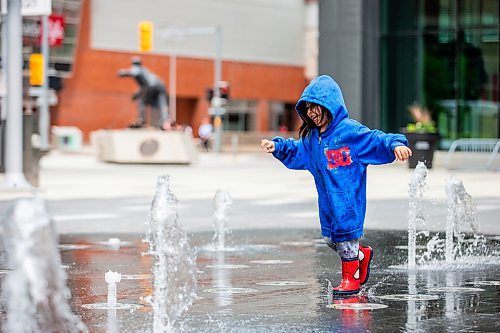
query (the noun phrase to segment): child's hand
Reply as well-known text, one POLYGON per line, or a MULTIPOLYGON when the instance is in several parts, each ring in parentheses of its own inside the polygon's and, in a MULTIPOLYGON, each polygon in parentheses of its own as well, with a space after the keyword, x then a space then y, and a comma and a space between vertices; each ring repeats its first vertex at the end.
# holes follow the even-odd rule
POLYGON ((267 140, 263 139, 265 140, 261 140, 261 148, 264 149, 269 153, 273 153, 275 150, 275 143, 273 141, 267 140))
POLYGON ((396 157, 396 160, 403 161, 407 160, 411 155, 412 157, 412 153, 411 149, 405 146, 398 146, 394 149, 394 153, 396 157))

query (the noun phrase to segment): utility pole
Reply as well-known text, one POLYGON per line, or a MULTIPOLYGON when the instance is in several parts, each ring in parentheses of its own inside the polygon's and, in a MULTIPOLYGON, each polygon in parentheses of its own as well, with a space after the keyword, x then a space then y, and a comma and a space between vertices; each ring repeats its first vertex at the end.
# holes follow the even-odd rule
MULTIPOLYGON (((211 103, 211 110, 213 110, 214 120, 214 137, 215 135, 214 149, 217 153, 221 151, 222 122, 221 117, 225 111, 221 106, 220 90, 219 89, 221 79, 222 59, 222 27, 189 27, 187 28, 172 28, 164 30, 161 35, 164 39, 179 38, 190 35, 214 35, 215 37, 214 79, 214 94, 211 103)), ((176 66, 176 53, 171 53, 170 64, 170 92, 171 90, 170 99, 176 99, 176 68, 171 68, 176 66)), ((175 105, 171 103, 174 109, 170 109, 174 118, 176 113, 175 105)))
POLYGON ((211 106, 215 109, 214 122, 214 129, 215 135, 214 150, 217 152, 221 152, 222 130, 222 118, 223 110, 221 107, 220 85, 221 77, 221 67, 222 45, 222 29, 219 27, 215 27, 215 49, 214 70, 215 74, 214 91, 214 97, 211 102, 211 106))
POLYGON ((23 173, 23 125, 22 112, 23 108, 22 103, 22 69, 23 65, 22 44, 22 28, 21 1, 17 0, 8 0, 7 11, 7 35, 8 47, 7 51, 8 65, 7 74, 8 100, 8 104, 6 128, 6 143, 5 148, 6 154, 5 173, 5 177, 0 187, 18 189, 31 188, 23 173))
POLYGON ((170 120, 175 121, 176 121, 177 116, 176 103, 176 71, 177 67, 176 62, 176 53, 172 52, 169 59, 169 65, 170 69, 169 76, 169 112, 172 119, 170 120))
POLYGON ((4 121, 6 120, 7 104, 7 79, 6 81, 7 73, 7 41, 8 37, 7 30, 8 30, 7 25, 7 14, 2 13, 2 17, 1 28, 2 29, 1 36, 2 39, 1 44, 1 60, 2 72, 1 83, 2 87, 1 106, 1 120, 4 121))
POLYGON ((41 92, 39 98, 39 105, 40 109, 39 120, 39 130, 41 142, 40 143, 40 148, 43 150, 49 150, 49 133, 50 121, 48 97, 48 71, 49 49, 48 37, 49 33, 49 20, 48 15, 42 15, 42 35, 41 52, 43 56, 43 82, 41 88, 41 92))

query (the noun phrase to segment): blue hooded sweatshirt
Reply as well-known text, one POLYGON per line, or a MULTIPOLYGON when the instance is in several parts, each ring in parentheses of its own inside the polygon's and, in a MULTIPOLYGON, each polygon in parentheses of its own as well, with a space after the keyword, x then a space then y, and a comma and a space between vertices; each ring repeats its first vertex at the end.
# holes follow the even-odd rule
POLYGON ((296 106, 296 110, 304 120, 305 115, 300 114, 302 103, 312 102, 323 106, 331 112, 332 119, 323 133, 319 133, 318 128, 313 128, 304 139, 284 139, 280 137, 274 138, 275 148, 273 155, 283 163, 288 169, 307 170, 313 175, 318 194, 319 217, 323 236, 330 237, 335 243, 360 238, 363 234, 363 227, 366 209, 366 169, 369 164, 383 164, 395 161, 394 148, 408 143, 404 135, 398 134, 387 134, 379 130, 372 130, 354 120, 349 118, 340 88, 330 76, 322 75, 313 80, 304 90, 296 106))

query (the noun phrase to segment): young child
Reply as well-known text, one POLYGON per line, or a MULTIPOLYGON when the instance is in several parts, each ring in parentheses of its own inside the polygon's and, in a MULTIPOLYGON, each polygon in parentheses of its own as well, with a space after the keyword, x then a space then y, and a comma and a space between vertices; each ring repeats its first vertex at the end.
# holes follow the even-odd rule
POLYGON ((262 140, 261 147, 271 153, 289 169, 308 170, 313 175, 318 195, 318 203, 322 234, 328 246, 340 255, 342 262, 342 280, 339 286, 333 289, 334 294, 346 295, 359 293, 360 285, 367 283, 373 251, 372 247, 359 246, 359 238, 363 236, 363 229, 366 207, 366 169, 369 164, 385 164, 395 160, 405 161, 412 153, 405 137, 400 134, 387 134, 378 130, 371 130, 358 122, 349 118, 340 88, 330 76, 322 75, 313 80, 304 90, 296 106, 296 110, 303 121, 299 131, 300 140, 277 137, 271 140, 262 140))

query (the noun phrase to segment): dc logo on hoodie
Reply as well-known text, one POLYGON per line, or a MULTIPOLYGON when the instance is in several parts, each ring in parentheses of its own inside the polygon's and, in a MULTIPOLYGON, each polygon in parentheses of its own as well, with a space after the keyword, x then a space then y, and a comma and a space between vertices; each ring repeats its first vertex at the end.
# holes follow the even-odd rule
POLYGON ((328 169, 333 169, 339 167, 352 165, 352 160, 350 155, 350 151, 349 147, 342 147, 342 148, 335 150, 331 149, 329 150, 325 150, 325 153, 327 157, 328 161, 328 169))

